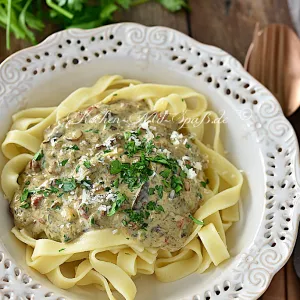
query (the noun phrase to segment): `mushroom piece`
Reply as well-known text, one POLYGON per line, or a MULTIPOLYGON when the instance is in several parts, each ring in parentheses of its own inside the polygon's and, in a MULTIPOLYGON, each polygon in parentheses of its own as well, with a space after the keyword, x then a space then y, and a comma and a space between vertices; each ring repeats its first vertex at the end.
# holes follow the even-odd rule
POLYGON ((148 195, 149 186, 149 182, 147 181, 142 185, 137 194, 135 199, 132 204, 132 208, 137 209, 141 209, 143 205, 143 204, 148 202, 149 194, 148 195))
POLYGON ((83 133, 81 130, 77 129, 78 130, 72 131, 66 135, 66 140, 71 141, 77 141, 82 137, 83 133))

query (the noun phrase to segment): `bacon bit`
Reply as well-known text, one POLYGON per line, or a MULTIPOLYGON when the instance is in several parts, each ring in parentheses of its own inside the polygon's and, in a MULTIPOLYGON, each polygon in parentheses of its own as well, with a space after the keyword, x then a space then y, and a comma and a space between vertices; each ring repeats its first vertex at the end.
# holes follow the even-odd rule
POLYGON ((188 180, 184 180, 184 186, 186 191, 190 191, 190 182, 188 180))
POLYGON ((183 218, 175 223, 178 225, 176 226, 181 229, 183 226, 184 222, 184 218, 183 218))
POLYGON ((31 197, 31 202, 32 206, 36 207, 38 206, 40 202, 44 197, 43 195, 36 195, 31 197))
POLYGON ((45 220, 41 218, 38 219, 38 220, 41 224, 45 224, 45 220))

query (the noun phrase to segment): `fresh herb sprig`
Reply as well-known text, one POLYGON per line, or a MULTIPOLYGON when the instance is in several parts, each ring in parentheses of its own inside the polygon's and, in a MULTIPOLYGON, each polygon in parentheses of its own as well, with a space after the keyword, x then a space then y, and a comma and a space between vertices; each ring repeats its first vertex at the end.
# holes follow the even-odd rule
MULTIPOLYGON (((35 31, 43 31, 44 27, 51 19, 53 23, 58 24, 59 29, 74 27, 78 28, 89 29, 113 22, 114 13, 121 10, 126 10, 132 7, 146 2, 150 2, 151 0, 100 0, 96 1, 82 0, 42 0, 38 1, 28 0, 4 0, 0 2, 0 26, 6 28, 6 48, 10 49, 10 34, 13 33, 16 38, 27 40, 34 44, 36 43, 35 31)), ((152 0, 161 4, 171 12, 175 12, 187 7, 187 0, 152 0)))

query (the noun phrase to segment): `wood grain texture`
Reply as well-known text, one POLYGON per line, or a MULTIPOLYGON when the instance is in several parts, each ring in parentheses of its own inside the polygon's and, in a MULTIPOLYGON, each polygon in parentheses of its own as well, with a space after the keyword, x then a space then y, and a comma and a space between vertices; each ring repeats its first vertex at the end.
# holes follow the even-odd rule
POLYGON ((286 295, 286 271, 284 266, 273 278, 273 279, 269 287, 266 292, 265 292, 261 298, 263 300, 287 300, 286 295))
POLYGON ((190 16, 191 26, 191 33, 193 37, 202 42, 214 45, 222 48, 237 58, 241 62, 243 62, 248 48, 251 42, 254 29, 256 22, 259 22, 261 26, 274 22, 283 23, 292 26, 287 4, 286 0, 210 0, 190 0, 191 12, 190 16))
MULTIPOLYGON (((16 39, 11 33, 11 49, 9 50, 6 49, 6 33, 4 29, 0 27, 0 62, 1 62, 7 57, 11 54, 22 49, 32 46, 30 42, 22 40, 20 40, 16 39)), ((37 34, 37 41, 40 42, 46 38, 47 36, 56 31, 57 31, 57 26, 51 24, 47 24, 43 32, 37 34)))
POLYGON ((300 298, 300 280, 297 276, 294 269, 293 263, 293 259, 291 257, 286 266, 286 271, 287 277, 286 275, 287 291, 287 300, 299 300, 300 298))
POLYGON ((141 23, 148 26, 165 26, 173 28, 185 33, 188 33, 188 29, 187 14, 185 11, 178 12, 176 13, 172 13, 168 11, 158 3, 145 3, 135 7, 131 9, 126 11, 118 12, 115 15, 115 20, 119 22, 134 22, 141 23))

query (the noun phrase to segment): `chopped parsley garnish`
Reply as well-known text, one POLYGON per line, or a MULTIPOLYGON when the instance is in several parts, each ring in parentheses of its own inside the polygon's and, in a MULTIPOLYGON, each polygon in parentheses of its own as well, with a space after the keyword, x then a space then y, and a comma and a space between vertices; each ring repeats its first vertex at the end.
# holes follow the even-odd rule
POLYGON ((47 189, 52 193, 57 193, 59 191, 56 187, 52 186, 51 185, 50 189, 47 189))
POLYGON ((124 218, 121 222, 123 226, 127 226, 128 224, 128 223, 124 218))
POLYGON ((160 135, 158 135, 154 138, 157 140, 160 139, 160 135))
POLYGON ((159 205, 155 202, 153 201, 149 201, 151 202, 148 202, 146 207, 148 211, 149 210, 152 211, 154 210, 158 212, 164 212, 164 208, 160 205, 159 205))
POLYGON ((27 209, 31 206, 30 205, 29 203, 26 203, 24 204, 19 207, 26 209, 27 209))
POLYGON ((93 216, 90 221, 90 222, 93 226, 95 224, 95 220, 93 216))
POLYGON ((29 195, 29 191, 27 188, 23 190, 22 194, 20 199, 22 203, 23 202, 26 201, 29 195))
POLYGON ((69 192, 75 189, 76 189, 76 183, 74 178, 70 178, 66 179, 63 179, 62 182, 62 187, 64 192, 69 192))
POLYGON ((151 214, 147 211, 141 211, 129 209, 124 210, 124 211, 127 215, 129 219, 129 222, 131 222, 139 224, 143 230, 144 229, 147 228, 148 224, 144 221, 146 218, 147 220, 150 215, 151 214))
POLYGON ((173 175, 171 178, 171 187, 177 194, 182 190, 183 186, 183 182, 182 180, 179 176, 173 175))
POLYGON ((166 169, 164 170, 159 173, 162 177, 166 179, 167 177, 168 179, 169 174, 170 176, 171 170, 170 169, 166 169))
POLYGON ((202 195, 199 191, 197 194, 196 192, 196 196, 200 198, 201 199, 202 199, 202 195))
POLYGON ((112 189, 109 187, 105 187, 104 191, 105 190, 107 192, 108 192, 112 189))
POLYGON ((109 149, 107 149, 103 151, 105 152, 103 153, 109 153, 113 151, 109 149))
POLYGON ((26 181, 25 184, 25 185, 29 185, 30 183, 30 181, 26 181))
POLYGON ((88 179, 82 179, 80 183, 83 188, 90 189, 92 188, 92 181, 88 179))
POLYGON ((149 179, 149 178, 153 173, 153 172, 149 167, 149 162, 145 160, 144 156, 142 156, 139 161, 135 162, 131 164, 127 163, 122 163, 118 160, 115 160, 111 162, 110 169, 110 173, 112 174, 116 174, 120 173, 120 176, 122 180, 122 183, 126 183, 127 184, 129 189, 132 190, 139 187, 149 179))
POLYGON ((71 146, 65 147, 66 150, 80 150, 78 146, 76 145, 71 146))
POLYGON ((118 210, 123 203, 124 202, 128 199, 126 195, 124 194, 118 193, 117 195, 117 199, 113 203, 111 208, 108 214, 106 215, 110 216, 114 215, 118 210))
POLYGON ((116 189, 117 188, 119 187, 119 179, 118 178, 114 180, 113 185, 116 189))
POLYGON ((61 252, 65 250, 67 248, 63 248, 59 249, 59 252, 61 252))
POLYGON ((65 233, 64 236, 64 242, 67 242, 71 240, 65 233))
POLYGON ((200 182, 203 187, 206 188, 207 184, 209 184, 209 180, 207 178, 206 181, 202 181, 200 182))
POLYGON ((69 159, 66 159, 60 162, 61 166, 65 166, 67 164, 68 160, 69 159))
POLYGON ((189 149, 191 148, 191 145, 187 143, 185 146, 188 150, 189 149))
POLYGON ((99 130, 97 129, 91 128, 87 130, 84 130, 84 132, 92 132, 97 134, 98 132, 99 134, 99 130))
POLYGON ((87 160, 83 162, 83 164, 87 169, 91 168, 91 165, 90 161, 87 160))
POLYGON ((199 220, 195 218, 191 215, 189 215, 189 217, 192 221, 198 225, 204 225, 204 222, 199 220))
POLYGON ((115 160, 111 162, 110 167, 110 173, 112 174, 116 174, 120 173, 122 169, 122 165, 120 161, 119 160, 115 160))
POLYGON ((155 145, 154 145, 152 140, 151 140, 145 144, 145 149, 147 154, 153 153, 152 152, 155 147, 155 145))
POLYGON ((131 137, 131 133, 129 132, 124 132, 124 136, 125 140, 127 140, 131 137))
POLYGON ((77 174, 80 168, 80 165, 77 165, 75 169, 75 171, 77 174))
POLYGON ((42 150, 40 150, 34 155, 33 160, 37 161, 41 160, 44 155, 42 150))
POLYGON ((160 199, 164 198, 163 197, 163 186, 161 185, 156 185, 155 188, 157 191, 157 193, 160 199))
POLYGON ((114 94, 113 95, 113 96, 117 96, 119 94, 116 93, 114 94))
POLYGON ((149 188, 148 193, 149 195, 153 195, 155 192, 155 188, 149 188))

